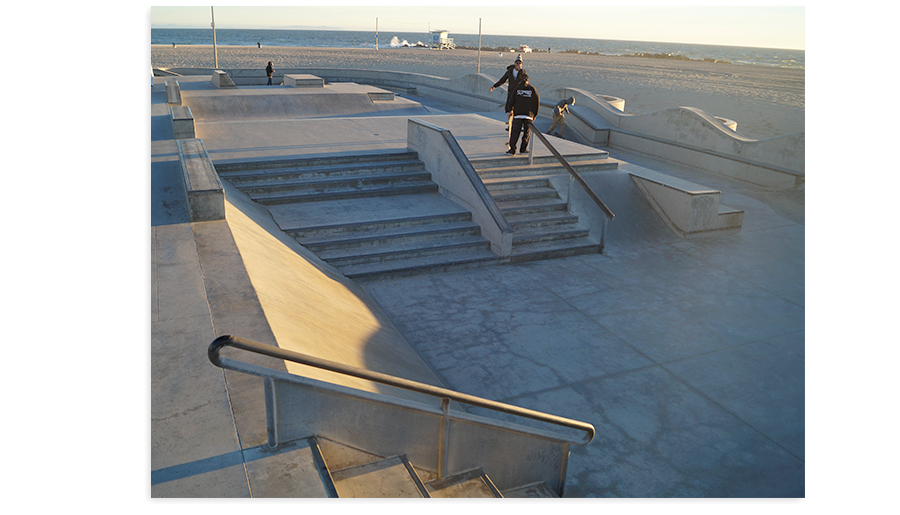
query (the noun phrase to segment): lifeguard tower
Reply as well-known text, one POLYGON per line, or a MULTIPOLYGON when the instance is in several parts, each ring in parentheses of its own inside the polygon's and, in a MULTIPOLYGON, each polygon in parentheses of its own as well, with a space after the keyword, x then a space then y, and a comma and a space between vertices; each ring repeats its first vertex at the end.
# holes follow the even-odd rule
POLYGON ((448 37, 450 31, 442 30, 431 31, 431 49, 453 49, 457 46, 453 43, 453 39, 448 37))

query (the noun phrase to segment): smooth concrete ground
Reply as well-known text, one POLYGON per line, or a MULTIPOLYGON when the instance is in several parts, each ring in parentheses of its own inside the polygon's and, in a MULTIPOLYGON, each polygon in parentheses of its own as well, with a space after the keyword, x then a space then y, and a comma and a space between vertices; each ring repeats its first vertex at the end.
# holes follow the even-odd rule
POLYGON ((728 204, 746 210, 744 230, 738 235, 702 240, 680 240, 660 226, 645 228, 646 241, 633 234, 617 239, 616 221, 611 222, 605 253, 496 268, 364 283, 418 352, 449 388, 593 423, 598 435, 589 446, 573 449, 566 496, 683 497, 803 497, 805 489, 805 377, 804 228, 743 191, 741 185, 625 155, 611 150, 625 169, 638 163, 722 189, 728 204))
MULTIPOLYGON (((746 210, 743 231, 737 235, 692 242, 676 238, 640 206, 640 198, 605 199, 619 216, 610 226, 605 253, 518 265, 372 282, 364 284, 423 359, 449 388, 594 423, 598 435, 589 446, 573 448, 568 474, 567 497, 803 497, 805 489, 804 212, 802 194, 765 193, 715 176, 683 170, 611 150, 612 157, 622 160, 620 175, 589 178, 600 183, 618 181, 617 191, 627 192, 627 167, 644 166, 723 190, 723 204, 746 210)), ((222 372, 205 362, 205 354, 184 349, 183 363, 152 361, 153 398, 165 399, 167 390, 178 386, 190 390, 198 403, 179 397, 153 407, 151 437, 161 453, 151 456, 153 496, 178 487, 184 495, 201 487, 212 496, 249 495, 247 473, 235 459, 237 431, 228 413, 222 372)), ((154 264, 152 327, 154 347, 212 340, 217 306, 203 293, 197 246, 190 233, 215 232, 212 224, 187 224, 164 113, 152 112, 151 217, 154 264)), ((296 138, 288 149, 277 143, 269 150, 276 156, 319 152, 317 145, 296 138)), ((380 139, 370 129, 369 140, 353 144, 375 148, 406 147, 402 136, 380 139)), ((360 132, 378 126, 400 133, 402 127, 369 118, 342 122, 360 132)), ((345 144, 338 121, 331 120, 314 136, 345 144)), ((463 148, 485 144, 484 153, 498 145, 484 143, 488 133, 470 139, 453 129, 463 148)), ((206 147, 225 156, 227 139, 211 133, 206 147)), ((267 150, 264 146, 253 140, 241 149, 257 158, 267 150)), ((457 110, 431 103, 432 112, 457 110)), ((494 130, 502 146, 502 125, 495 123, 494 130)))

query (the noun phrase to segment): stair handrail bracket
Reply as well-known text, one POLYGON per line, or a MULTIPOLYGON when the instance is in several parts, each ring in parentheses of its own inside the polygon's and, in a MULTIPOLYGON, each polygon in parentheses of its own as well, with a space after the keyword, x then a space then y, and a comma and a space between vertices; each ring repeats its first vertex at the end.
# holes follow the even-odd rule
POLYGON ((586 445, 594 439, 595 429, 591 424, 482 398, 431 385, 330 361, 229 335, 215 339, 208 347, 208 358, 215 366, 261 377, 264 384, 268 444, 272 449, 299 439, 320 436, 381 456, 406 455, 420 468, 435 471, 440 479, 482 466, 502 490, 544 481, 559 495, 563 496, 570 445, 586 445), (410 391, 440 400, 440 406, 430 405, 426 402, 349 387, 303 376, 265 366, 222 357, 220 352, 225 346, 410 391), (580 439, 575 434, 525 425, 451 408, 451 401, 551 424, 584 433, 580 439))

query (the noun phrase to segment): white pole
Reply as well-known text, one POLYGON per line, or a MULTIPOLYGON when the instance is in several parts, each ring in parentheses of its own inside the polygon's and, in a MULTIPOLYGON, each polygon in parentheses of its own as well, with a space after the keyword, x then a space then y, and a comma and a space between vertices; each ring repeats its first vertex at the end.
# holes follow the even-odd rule
POLYGON ((214 7, 211 7, 212 21, 211 26, 213 30, 213 37, 214 59, 214 68, 218 69, 217 51, 216 40, 215 28, 214 13, 214 7))
POLYGON ((479 18, 479 37, 478 52, 478 56, 477 73, 480 74, 480 66, 481 44, 481 18, 479 18))

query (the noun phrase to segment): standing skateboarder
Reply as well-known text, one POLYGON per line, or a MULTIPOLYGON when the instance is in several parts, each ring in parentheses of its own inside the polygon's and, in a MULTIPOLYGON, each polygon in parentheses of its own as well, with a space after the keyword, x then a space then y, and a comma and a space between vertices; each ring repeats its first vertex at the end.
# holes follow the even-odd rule
POLYGON ((521 82, 523 77, 528 75, 522 67, 522 58, 520 53, 516 59, 513 65, 508 66, 505 74, 490 89, 491 93, 496 88, 508 82, 507 107, 508 118, 507 127, 508 135, 511 134, 511 123, 512 115, 509 109, 514 92, 521 82))
POLYGON ((531 124, 537 116, 540 104, 540 99, 537 91, 529 83, 527 74, 523 74, 521 83, 514 93, 511 103, 507 103, 507 111, 512 114, 510 136, 508 143, 509 149, 507 153, 515 156, 515 149, 520 133, 524 131, 519 152, 526 153, 531 134, 531 124))

